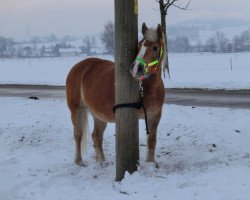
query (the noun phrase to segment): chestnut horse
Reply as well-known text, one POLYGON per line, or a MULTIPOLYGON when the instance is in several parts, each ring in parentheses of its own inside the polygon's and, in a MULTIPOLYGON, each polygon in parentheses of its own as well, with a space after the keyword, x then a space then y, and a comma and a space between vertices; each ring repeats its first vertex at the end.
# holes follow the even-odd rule
MULTIPOLYGON (((87 116, 88 111, 93 115, 94 123, 94 129, 92 135, 97 161, 104 161, 105 159, 102 146, 103 140, 103 134, 108 122, 115 122, 115 115, 112 110, 115 103, 115 66, 113 62, 97 58, 88 58, 78 63, 72 68, 67 77, 66 84, 66 89, 67 103, 71 113, 71 117, 74 129, 74 137, 76 145, 75 163, 79 165, 83 165, 81 153, 81 148, 85 146, 86 148, 86 130, 88 121, 87 116)), ((155 162, 154 156, 156 141, 157 128, 161 117, 164 100, 164 85, 161 77, 162 67, 164 67, 164 63, 166 54, 165 40, 163 35, 161 26, 158 25, 157 29, 148 29, 145 23, 143 23, 142 28, 143 39, 138 44, 138 54, 136 59, 131 66, 131 73, 134 78, 142 81, 143 88, 144 104, 147 110, 148 118, 148 123, 149 133, 147 141, 147 148, 148 146, 146 162, 155 162)), ((144 115, 141 109, 138 113, 140 119, 144 119, 144 115)))

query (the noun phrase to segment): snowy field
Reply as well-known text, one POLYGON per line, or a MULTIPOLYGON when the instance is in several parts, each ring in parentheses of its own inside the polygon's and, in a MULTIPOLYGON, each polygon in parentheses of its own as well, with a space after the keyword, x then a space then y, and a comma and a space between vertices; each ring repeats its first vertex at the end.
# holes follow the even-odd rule
MULTIPOLYGON (((1 110, 0 119, 0 200, 79 200, 86 199, 97 200, 107 199, 112 200, 125 199, 150 200, 155 199, 184 200, 249 200, 250 192, 250 110, 245 110, 197 107, 186 107, 170 105, 165 105, 158 131, 158 142, 156 152, 159 169, 155 168, 154 164, 145 162, 146 146, 146 138, 144 122, 140 121, 140 151, 141 165, 138 171, 132 175, 126 174, 125 179, 120 183, 115 182, 115 136, 114 125, 109 125, 105 133, 104 142, 104 150, 106 154, 107 162, 100 164, 94 160, 94 151, 90 138, 88 142, 89 147, 85 160, 88 164, 87 168, 78 167, 73 163, 74 155, 74 145, 71 122, 65 100, 40 100, 36 101, 20 98, 0 98, 0 104, 1 110)), ((90 119, 90 130, 93 125, 90 119)))
MULTIPOLYGON (((170 63, 171 79, 164 79, 165 87, 170 88, 197 88, 220 89, 250 89, 250 53, 242 53, 240 54, 170 54, 170 63), (232 61, 232 71, 231 69, 230 58, 232 61)), ((32 59, 20 59, 6 60, 4 59, 0 60, 0 84, 35 84, 58 85, 65 85, 65 80, 69 71, 74 64, 87 57, 74 57, 72 58, 54 58, 32 59)), ((109 60, 113 60, 112 56, 103 56, 97 56, 109 60)))

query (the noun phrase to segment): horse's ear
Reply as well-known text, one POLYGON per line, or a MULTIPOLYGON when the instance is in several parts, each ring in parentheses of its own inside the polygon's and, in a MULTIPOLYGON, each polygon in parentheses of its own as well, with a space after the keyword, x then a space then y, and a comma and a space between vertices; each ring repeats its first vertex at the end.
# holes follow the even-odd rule
POLYGON ((148 29, 148 28, 145 23, 145 21, 142 25, 142 33, 144 37, 146 33, 148 29))
POLYGON ((158 24, 157 30, 158 38, 161 39, 162 39, 163 35, 162 28, 160 24, 158 24))

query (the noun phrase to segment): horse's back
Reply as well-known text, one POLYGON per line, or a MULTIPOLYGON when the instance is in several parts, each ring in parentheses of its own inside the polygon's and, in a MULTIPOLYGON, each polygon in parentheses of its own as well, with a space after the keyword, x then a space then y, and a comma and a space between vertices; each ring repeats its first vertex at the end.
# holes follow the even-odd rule
POLYGON ((105 118, 105 121, 110 121, 114 117, 112 112, 112 107, 114 104, 115 97, 114 96, 114 83, 115 79, 114 72, 114 63, 110 61, 97 58, 88 58, 74 65, 67 77, 66 84, 66 90, 68 106, 72 110, 77 107, 84 103, 94 115, 96 114, 98 118, 105 118), (109 116, 100 116, 104 109, 109 116))

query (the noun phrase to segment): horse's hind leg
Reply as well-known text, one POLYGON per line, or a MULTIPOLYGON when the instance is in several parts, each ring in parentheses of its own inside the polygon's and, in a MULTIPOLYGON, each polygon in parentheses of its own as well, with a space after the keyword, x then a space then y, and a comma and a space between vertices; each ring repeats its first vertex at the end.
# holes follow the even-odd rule
POLYGON ((107 123, 100 120, 96 118, 94 118, 94 129, 92 134, 92 138, 94 145, 96 156, 97 161, 101 161, 99 162, 105 161, 105 157, 103 151, 102 145, 103 141, 103 134, 107 125, 107 123))
POLYGON ((71 110, 71 117, 74 128, 74 137, 76 145, 75 163, 78 165, 83 166, 81 151, 82 146, 85 145, 86 145, 86 141, 87 137, 86 132, 88 120, 87 119, 87 108, 84 106, 79 106, 78 108, 74 109, 74 111, 71 110))

